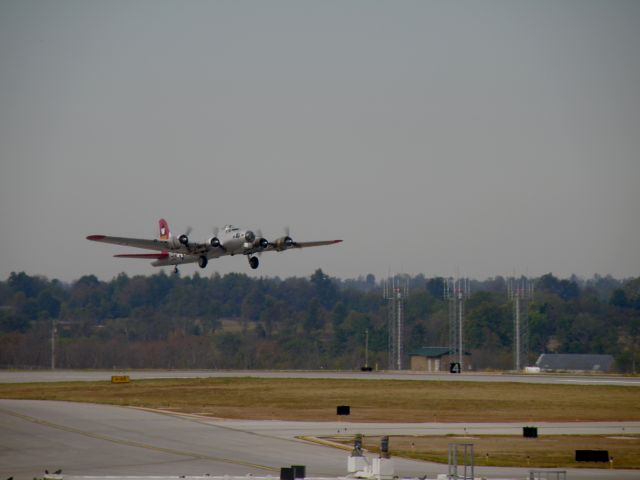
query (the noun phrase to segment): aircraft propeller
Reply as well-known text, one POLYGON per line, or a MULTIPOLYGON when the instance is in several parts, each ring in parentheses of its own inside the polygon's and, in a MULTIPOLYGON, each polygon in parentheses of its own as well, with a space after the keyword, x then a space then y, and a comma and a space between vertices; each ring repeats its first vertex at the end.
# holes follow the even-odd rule
POLYGON ((212 247, 217 248, 222 248, 220 242, 218 238, 219 228, 213 225, 212 230, 213 236, 210 240, 210 243, 212 247))
POLYGON ((295 241, 291 238, 290 230, 290 226, 285 226, 284 229, 286 237, 285 239, 285 243, 288 248, 289 248, 296 245, 295 241))
POLYGON ((189 236, 192 230, 192 227, 188 226, 186 227, 185 233, 181 234, 178 238, 179 242, 184 246, 188 246, 189 240, 189 236))
MULTIPOLYGON (((259 228, 255 230, 255 244, 262 249, 268 248, 267 247, 272 244, 267 240, 267 239, 263 237, 262 230, 259 228)), ((256 254, 260 255, 261 251, 256 254)))
POLYGON ((274 244, 277 251, 281 251, 296 246, 296 244, 290 236, 290 230, 289 226, 285 226, 284 229, 285 236, 275 240, 274 244))

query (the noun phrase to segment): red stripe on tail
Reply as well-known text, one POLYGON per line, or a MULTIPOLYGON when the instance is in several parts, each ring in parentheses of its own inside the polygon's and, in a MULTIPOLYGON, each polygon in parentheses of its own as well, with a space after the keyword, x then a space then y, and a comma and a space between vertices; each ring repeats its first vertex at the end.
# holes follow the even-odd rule
POLYGON ((169 240, 170 236, 170 232, 168 224, 165 219, 160 219, 159 222, 159 239, 162 240, 169 240))

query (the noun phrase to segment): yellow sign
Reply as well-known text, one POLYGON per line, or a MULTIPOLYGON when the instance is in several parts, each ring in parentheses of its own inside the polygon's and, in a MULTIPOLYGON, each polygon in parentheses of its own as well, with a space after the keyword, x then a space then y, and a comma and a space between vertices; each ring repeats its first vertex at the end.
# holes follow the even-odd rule
POLYGON ((111 379, 111 383, 130 383, 130 377, 127 375, 123 375, 121 376, 112 376, 111 379))

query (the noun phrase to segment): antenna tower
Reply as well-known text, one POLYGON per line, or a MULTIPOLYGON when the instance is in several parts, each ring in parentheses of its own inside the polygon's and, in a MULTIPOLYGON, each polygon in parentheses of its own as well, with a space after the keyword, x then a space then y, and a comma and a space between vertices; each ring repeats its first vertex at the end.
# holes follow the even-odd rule
POLYGON ((514 344, 513 348, 514 370, 518 371, 523 369, 526 365, 528 361, 529 347, 529 328, 528 307, 529 303, 533 298, 533 283, 525 277, 518 278, 510 278, 507 283, 507 288, 508 298, 513 301, 514 333, 513 340, 514 344))
POLYGON ((389 330, 388 341, 389 370, 402 370, 403 366, 403 344, 404 340, 403 336, 404 324, 404 306, 408 293, 408 280, 403 281, 395 276, 389 278, 383 282, 383 296, 388 302, 388 326, 389 330))
POLYGON ((457 279, 449 278, 444 280, 444 298, 449 300, 449 354, 451 361, 459 363, 461 373, 463 371, 464 361, 463 333, 464 317, 464 306, 465 300, 469 298, 470 293, 469 280, 465 278, 457 279))

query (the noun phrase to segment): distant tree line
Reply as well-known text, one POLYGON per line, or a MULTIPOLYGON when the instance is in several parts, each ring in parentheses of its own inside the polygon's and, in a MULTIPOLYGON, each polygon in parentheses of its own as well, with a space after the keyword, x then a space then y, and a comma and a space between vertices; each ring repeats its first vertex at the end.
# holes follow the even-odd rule
MULTIPOLYGON (((105 283, 91 274, 71 283, 13 272, 0 285, 0 366, 7 368, 49 367, 51 363, 51 336, 55 328, 55 363, 57 368, 155 368, 358 369, 364 362, 365 330, 369 340, 369 365, 387 368, 388 318, 382 287, 373 275, 347 280, 332 278, 319 269, 308 278, 253 278, 237 273, 207 277, 160 274, 130 277, 123 273, 105 283)), ((622 280, 606 277, 560 279, 549 273, 535 280, 535 296, 529 307, 531 363, 541 353, 612 353, 620 371, 635 372, 640 350, 640 278, 622 280)), ((498 277, 471 282, 471 295, 466 305, 465 339, 475 369, 509 369, 512 364, 513 316, 504 278, 498 277)), ((406 306, 405 352, 421 346, 448 346, 448 304, 443 298, 443 279, 418 276, 403 276, 410 288, 406 306)))

